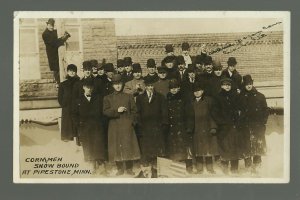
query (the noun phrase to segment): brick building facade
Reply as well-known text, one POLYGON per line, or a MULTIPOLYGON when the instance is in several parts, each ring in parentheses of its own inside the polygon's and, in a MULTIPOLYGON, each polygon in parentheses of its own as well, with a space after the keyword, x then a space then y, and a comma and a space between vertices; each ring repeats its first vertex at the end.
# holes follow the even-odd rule
MULTIPOLYGON (((143 73, 145 73, 145 63, 148 58, 154 58, 158 65, 165 56, 164 49, 165 44, 174 44, 176 56, 180 54, 180 46, 182 42, 189 42, 191 46, 191 55, 197 55, 201 45, 205 44, 208 50, 214 58, 220 59, 224 67, 229 56, 233 56, 237 58, 238 63, 237 70, 242 74, 251 73, 256 85, 274 88, 268 91, 275 94, 273 96, 283 97, 282 91, 283 81, 283 32, 266 32, 263 38, 243 39, 244 46, 228 54, 224 54, 222 50, 218 52, 214 51, 228 44, 242 44, 237 40, 254 33, 229 33, 186 35, 175 35, 135 36, 116 36, 115 31, 114 19, 59 19, 55 22, 60 36, 66 29, 72 36, 66 46, 60 48, 60 53, 61 65, 66 67, 68 63, 75 63, 80 70, 82 60, 96 59, 100 62, 104 58, 109 62, 116 63, 117 58, 122 58, 126 56, 131 56, 134 62, 139 62, 143 68, 143 73)), ((20 108, 43 108, 46 100, 48 107, 57 107, 58 105, 56 100, 57 90, 52 78, 52 74, 49 70, 45 47, 41 36, 46 26, 47 19, 30 19, 20 23, 20 99, 21 101, 20 108), (26 45, 31 45, 35 42, 21 42, 31 34, 36 37, 35 59, 21 52, 28 52, 26 45), (28 63, 34 63, 29 66, 28 63), (24 77, 27 73, 28 77, 24 77), (28 30, 35 30, 31 32, 28 30)), ((232 50, 234 46, 225 50, 227 51, 232 50)))

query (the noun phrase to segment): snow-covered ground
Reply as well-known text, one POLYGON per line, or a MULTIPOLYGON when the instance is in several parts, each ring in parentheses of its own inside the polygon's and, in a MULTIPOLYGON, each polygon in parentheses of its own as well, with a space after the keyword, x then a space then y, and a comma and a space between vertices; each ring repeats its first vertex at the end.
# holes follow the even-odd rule
MULTIPOLYGON (((103 175, 99 173, 91 174, 86 170, 92 170, 92 166, 88 163, 84 162, 83 157, 83 152, 81 147, 76 146, 75 142, 65 142, 61 141, 58 126, 52 126, 48 127, 30 124, 25 124, 20 126, 20 173, 22 178, 103 178, 121 178, 134 177, 127 175, 123 175, 120 177, 115 177, 116 167, 112 164, 108 164, 107 167, 108 175, 103 175), (58 174, 54 175, 44 174, 49 172, 41 171, 46 169, 51 170, 65 170, 70 169, 73 175, 65 174, 58 174), (46 163, 42 161, 40 162, 32 162, 30 161, 35 158, 62 158, 62 161, 55 161, 46 163), (57 167, 61 164, 72 164, 76 167, 66 168, 57 167), (54 164, 54 167, 50 167, 44 164, 54 164), (31 170, 27 175, 25 170, 31 170), (40 164, 40 166, 35 166, 35 164, 40 164), (77 163, 80 165, 75 165, 77 163)), ((243 159, 240 161, 239 168, 239 174, 235 175, 224 175, 220 168, 216 163, 214 167, 217 174, 209 174, 205 171, 202 175, 194 174, 187 176, 191 178, 211 177, 218 178, 238 177, 247 178, 279 178, 283 177, 284 163, 284 135, 282 129, 282 116, 275 116, 270 118, 268 123, 266 136, 268 151, 266 156, 262 157, 263 160, 262 165, 258 172, 254 174, 249 172, 245 171, 243 159)), ((134 171, 137 175, 140 170, 139 164, 137 162, 134 167, 134 171)))

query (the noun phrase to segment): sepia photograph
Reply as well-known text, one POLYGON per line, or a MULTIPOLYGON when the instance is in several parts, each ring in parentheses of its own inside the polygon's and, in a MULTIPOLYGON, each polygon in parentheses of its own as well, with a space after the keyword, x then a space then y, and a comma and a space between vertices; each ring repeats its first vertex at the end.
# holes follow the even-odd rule
POLYGON ((14 183, 289 183, 290 176, 290 13, 281 11, 159 11, 95 12, 83 11, 68 12, 64 11, 40 12, 19 11, 14 13, 14 171, 14 183))

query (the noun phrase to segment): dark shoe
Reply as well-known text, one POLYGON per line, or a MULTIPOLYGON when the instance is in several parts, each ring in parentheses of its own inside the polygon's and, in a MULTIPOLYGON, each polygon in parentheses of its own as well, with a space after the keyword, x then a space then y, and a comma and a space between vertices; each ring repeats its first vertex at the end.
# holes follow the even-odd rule
POLYGON ((158 169, 154 169, 152 166, 151 171, 151 178, 157 178, 158 177, 157 170, 158 169))

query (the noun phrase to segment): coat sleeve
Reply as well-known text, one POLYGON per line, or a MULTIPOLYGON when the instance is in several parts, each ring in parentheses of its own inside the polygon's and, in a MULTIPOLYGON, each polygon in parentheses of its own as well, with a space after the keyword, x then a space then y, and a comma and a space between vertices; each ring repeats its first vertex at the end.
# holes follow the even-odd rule
POLYGON ((222 111, 221 104, 219 100, 220 99, 214 99, 212 102, 211 114, 212 118, 216 123, 217 125, 221 125, 225 124, 224 121, 224 120, 221 115, 222 115, 222 111))
POLYGON ((76 128, 79 126, 79 105, 80 107, 79 103, 80 105, 79 99, 75 99, 72 103, 71 108, 72 106, 71 113, 72 121, 76 128))
POLYGON ((191 101, 187 101, 185 102, 184 111, 184 115, 186 130, 187 132, 191 132, 191 134, 194 130, 195 122, 195 115, 193 105, 191 101))
POLYGON ((63 100, 64 98, 64 91, 62 83, 60 83, 58 90, 58 101, 61 107, 65 107, 67 105, 65 105, 63 100))
POLYGON ((105 96, 107 97, 104 97, 103 104, 103 114, 108 117, 111 118, 118 118, 120 117, 120 113, 118 113, 118 111, 112 107, 111 103, 109 99, 109 96, 105 96))
POLYGON ((65 44, 63 43, 66 41, 63 37, 59 38, 55 37, 57 38, 51 36, 51 35, 48 34, 50 33, 44 32, 42 35, 43 40, 45 44, 46 45, 47 45, 57 48, 65 44))
POLYGON ((209 116, 210 129, 217 129, 217 125, 215 121, 212 116, 212 110, 213 102, 214 100, 210 98, 208 102, 209 110, 209 114, 208 118, 209 116))
POLYGON ((130 95, 130 110, 131 112, 133 125, 136 125, 138 122, 138 111, 137 106, 132 95, 130 95))
POLYGON ((161 96, 161 105, 162 117, 161 122, 163 125, 167 125, 169 124, 168 119, 168 109, 167 102, 166 98, 162 95, 161 96))
POLYGON ((266 124, 268 119, 269 113, 269 108, 268 108, 265 96, 262 94, 260 95, 262 95, 261 99, 262 107, 262 111, 263 117, 262 115, 263 119, 262 117, 263 120, 262 120, 264 124, 266 124))

